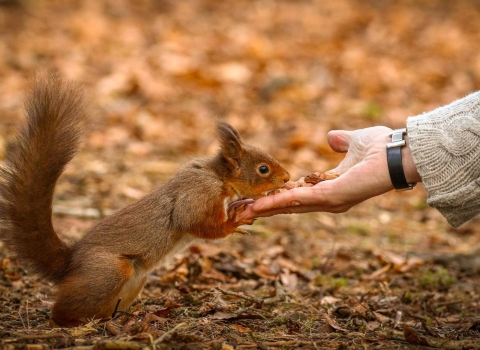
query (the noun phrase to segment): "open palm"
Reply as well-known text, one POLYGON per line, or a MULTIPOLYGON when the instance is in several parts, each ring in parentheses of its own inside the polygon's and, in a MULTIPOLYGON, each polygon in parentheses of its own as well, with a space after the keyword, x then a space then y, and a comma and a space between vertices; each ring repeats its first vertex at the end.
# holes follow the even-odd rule
POLYGON ((394 189, 389 176, 386 160, 386 143, 389 142, 391 129, 386 127, 378 126, 352 131, 335 130, 328 133, 328 142, 332 149, 338 152, 347 153, 342 161, 333 171, 341 175, 336 179, 321 182, 312 187, 300 187, 271 196, 259 199, 242 213, 242 218, 250 218, 289 213, 301 213, 317 211, 323 211, 335 213, 345 212, 355 205, 367 199, 394 189))

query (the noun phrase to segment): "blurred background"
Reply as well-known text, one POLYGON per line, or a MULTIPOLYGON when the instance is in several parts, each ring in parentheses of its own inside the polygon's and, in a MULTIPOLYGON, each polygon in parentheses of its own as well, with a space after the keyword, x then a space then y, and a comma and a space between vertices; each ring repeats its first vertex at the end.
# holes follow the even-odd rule
MULTIPOLYGON (((325 139, 330 129, 351 129, 379 125, 403 128, 406 118, 448 103, 480 89, 480 1, 476 0, 277 0, 187 0, 0 0, 0 158, 22 115, 24 96, 36 71, 55 71, 84 85, 90 107, 90 129, 79 152, 58 183, 54 207, 62 207, 64 214, 55 217, 55 228, 64 235, 78 237, 99 218, 143 196, 167 181, 179 166, 192 157, 214 154, 218 146, 213 120, 220 117, 235 126, 247 142, 270 151, 290 172, 293 178, 334 168, 343 157, 331 151, 325 139), (77 210, 101 213, 93 218, 80 217, 77 210)), ((308 312, 325 307, 319 296, 336 296, 328 301, 358 304, 351 295, 362 295, 363 301, 372 300, 372 310, 381 310, 392 325, 398 309, 410 313, 413 324, 436 317, 437 325, 444 321, 445 334, 453 334, 449 322, 469 330, 465 316, 478 317, 478 281, 474 278, 480 269, 480 262, 441 260, 449 254, 477 254, 480 250, 480 227, 478 218, 455 231, 438 212, 425 204, 425 192, 420 184, 412 192, 391 193, 369 200, 343 214, 313 213, 260 219, 249 229, 251 236, 233 236, 221 242, 200 245, 184 254, 189 263, 177 264, 168 276, 149 285, 143 295, 159 300, 160 291, 151 292, 155 285, 162 288, 193 278, 195 283, 172 287, 177 294, 213 288, 186 274, 195 256, 195 266, 222 276, 223 281, 243 281, 248 291, 264 282, 271 294, 274 280, 279 276, 292 295, 296 295, 308 312), (389 298, 384 305, 374 298, 377 294, 389 298), (407 258, 412 253, 418 260, 407 258)), ((5 273, 6 292, 13 293, 10 282, 23 293, 47 316, 47 307, 28 278, 5 273)), ((369 330, 388 322, 377 315, 369 330)), ((46 284, 42 290, 48 295, 52 291, 46 284)), ((185 299, 174 299, 184 307, 185 299)), ((226 329, 219 325, 219 334, 226 329)))
MULTIPOLYGON (((180 164, 195 156, 214 154, 217 147, 212 118, 220 117, 233 124, 248 142, 268 150, 288 168, 294 180, 309 173, 333 168, 343 157, 329 150, 325 134, 332 129, 350 129, 377 125, 404 127, 406 118, 448 103, 478 89, 480 85, 480 2, 476 0, 421 0, 371 1, 351 0, 253 1, 85 0, 79 1, 31 0, 3 0, 0 4, 0 148, 2 152, 22 113, 24 95, 36 71, 55 71, 84 85, 91 108, 90 129, 80 153, 68 167, 57 191, 57 203, 73 207, 114 210, 142 196, 171 177, 180 164)), ((453 234, 443 218, 425 205, 425 193, 420 186, 410 193, 392 194, 368 201, 344 215, 318 214, 263 219, 252 230, 278 225, 282 231, 287 224, 302 232, 300 222, 316 222, 320 227, 306 229, 306 234, 322 235, 322 225, 344 232, 374 236, 363 244, 382 245, 388 235, 402 235, 398 239, 408 250, 421 242, 426 250, 434 237, 450 247, 453 234)), ((472 243, 461 236, 454 247, 471 250, 472 243)), ((328 233, 322 239, 343 241, 342 235, 333 237, 328 233)), ((474 224, 460 232, 477 232, 474 224)), ((352 244, 347 235, 345 245, 352 244)))

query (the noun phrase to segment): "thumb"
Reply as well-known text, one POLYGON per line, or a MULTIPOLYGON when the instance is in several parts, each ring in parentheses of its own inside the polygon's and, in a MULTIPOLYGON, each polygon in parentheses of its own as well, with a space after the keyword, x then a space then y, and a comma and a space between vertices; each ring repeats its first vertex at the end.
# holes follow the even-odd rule
POLYGON ((333 130, 327 133, 327 140, 331 148, 335 151, 341 153, 345 153, 348 151, 350 144, 351 137, 353 132, 352 131, 340 130, 333 130))

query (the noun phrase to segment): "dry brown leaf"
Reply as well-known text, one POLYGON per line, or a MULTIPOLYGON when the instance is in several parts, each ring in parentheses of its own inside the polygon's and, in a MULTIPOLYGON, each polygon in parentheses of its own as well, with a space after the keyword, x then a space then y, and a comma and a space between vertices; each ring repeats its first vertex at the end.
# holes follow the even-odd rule
POLYGON ((372 313, 378 321, 382 324, 386 324, 391 323, 392 319, 388 318, 390 317, 385 316, 378 312, 373 311, 372 313))
POLYGON ((340 326, 336 321, 331 318, 328 314, 324 313, 323 315, 325 318, 328 324, 333 328, 338 331, 346 333, 348 332, 348 330, 340 326))
POLYGON ((385 274, 389 271, 391 270, 392 266, 391 264, 388 264, 386 265, 367 276, 364 276, 363 279, 368 280, 373 280, 381 278, 385 274))
POLYGON ((426 338, 418 335, 415 330, 411 328, 411 327, 405 324, 404 327, 404 333, 405 339, 408 343, 416 345, 426 346, 430 346, 426 338))

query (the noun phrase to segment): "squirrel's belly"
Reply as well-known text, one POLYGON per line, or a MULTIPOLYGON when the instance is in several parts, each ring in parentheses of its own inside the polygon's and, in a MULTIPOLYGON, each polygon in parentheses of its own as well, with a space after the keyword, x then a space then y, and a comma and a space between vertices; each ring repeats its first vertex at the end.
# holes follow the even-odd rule
POLYGON ((135 269, 133 274, 130 277, 124 284, 118 295, 119 302, 117 309, 119 311, 125 311, 130 306, 141 291, 146 282, 148 271, 144 270, 135 269))

